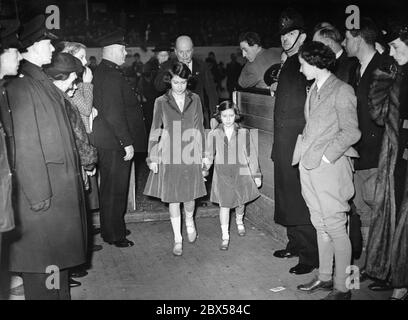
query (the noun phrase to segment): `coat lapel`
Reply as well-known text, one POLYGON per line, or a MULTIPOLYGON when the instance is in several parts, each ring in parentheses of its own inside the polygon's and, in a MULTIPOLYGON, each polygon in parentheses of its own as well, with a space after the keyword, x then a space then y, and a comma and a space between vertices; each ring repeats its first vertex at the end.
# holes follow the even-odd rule
POLYGON ((332 73, 327 80, 324 83, 320 89, 317 93, 316 99, 314 104, 310 106, 310 112, 309 116, 316 110, 319 108, 320 104, 324 103, 326 99, 330 96, 332 92, 332 88, 335 83, 336 78, 332 73))
POLYGON ((181 112, 174 98, 171 93, 171 90, 168 90, 167 94, 167 98, 171 107, 176 110, 179 114, 185 113, 192 103, 192 95, 190 91, 186 90, 185 100, 183 112, 181 112))

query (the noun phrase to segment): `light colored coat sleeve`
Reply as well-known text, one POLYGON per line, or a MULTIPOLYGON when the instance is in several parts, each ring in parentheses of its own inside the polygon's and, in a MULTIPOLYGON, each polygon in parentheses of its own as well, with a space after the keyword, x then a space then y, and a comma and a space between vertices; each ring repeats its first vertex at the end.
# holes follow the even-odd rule
POLYGON ((327 147, 324 154, 330 162, 334 162, 340 158, 346 151, 360 139, 361 133, 358 127, 358 121, 356 107, 357 109, 357 99, 351 86, 347 85, 342 85, 337 92, 334 107, 337 116, 339 129, 338 133, 336 134, 327 147))

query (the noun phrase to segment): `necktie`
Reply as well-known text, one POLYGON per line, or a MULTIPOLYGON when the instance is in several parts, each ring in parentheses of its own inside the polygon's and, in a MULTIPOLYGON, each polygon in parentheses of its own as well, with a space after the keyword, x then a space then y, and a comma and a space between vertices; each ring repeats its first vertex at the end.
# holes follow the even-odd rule
POLYGON ((356 86, 358 86, 361 79, 361 65, 358 65, 356 69, 356 86))
POLYGON ((317 85, 314 83, 311 88, 311 93, 310 91, 309 99, 306 112, 306 121, 309 118, 310 112, 312 105, 316 102, 317 94, 317 85))

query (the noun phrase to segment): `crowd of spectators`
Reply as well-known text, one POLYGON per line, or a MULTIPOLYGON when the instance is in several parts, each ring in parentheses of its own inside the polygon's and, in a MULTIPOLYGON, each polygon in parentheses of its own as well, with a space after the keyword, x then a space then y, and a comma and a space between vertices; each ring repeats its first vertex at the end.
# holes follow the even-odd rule
POLYGON ((122 9, 121 13, 103 12, 95 12, 91 14, 89 20, 80 17, 68 16, 63 20, 60 36, 69 41, 77 41, 90 46, 97 46, 100 39, 121 28, 126 35, 127 42, 132 46, 148 46, 173 40, 180 34, 189 34, 194 40, 195 46, 236 46, 239 33, 250 30, 256 30, 264 40, 266 45, 269 46, 276 42, 277 23, 270 12, 244 11, 237 9, 220 10, 216 11, 210 9, 206 10, 194 11, 188 13, 166 14, 157 13, 151 14, 125 13, 122 9))

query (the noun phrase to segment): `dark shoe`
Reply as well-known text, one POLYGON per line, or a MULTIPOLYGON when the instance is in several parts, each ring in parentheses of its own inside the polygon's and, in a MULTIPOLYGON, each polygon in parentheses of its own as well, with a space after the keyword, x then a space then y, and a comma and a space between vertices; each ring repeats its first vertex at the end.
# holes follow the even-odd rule
POLYGON ((322 281, 317 278, 316 278, 309 283, 297 286, 297 288, 298 290, 311 293, 319 290, 328 291, 334 290, 333 289, 333 282, 332 280, 326 281, 322 281))
POLYGON ((79 278, 86 277, 84 276, 88 275, 88 272, 86 270, 82 269, 83 270, 79 269, 74 270, 76 271, 70 271, 70 277, 75 278, 79 278))
POLYGON ((346 292, 342 292, 335 289, 324 298, 320 300, 351 300, 351 292, 350 290, 346 292))
POLYGON ((130 247, 134 245, 134 242, 131 241, 125 238, 126 239, 116 241, 108 242, 106 243, 113 245, 114 245, 121 248, 130 247))
POLYGON ((315 268, 316 267, 304 264, 299 263, 296 266, 292 267, 289 271, 290 273, 298 275, 305 274, 312 272, 315 268))
POLYGON ((220 250, 226 251, 227 249, 228 251, 229 245, 229 240, 225 240, 223 239, 220 246, 220 250))
POLYGON ((69 284, 70 288, 81 286, 81 282, 75 280, 70 277, 69 280, 69 284))
POLYGON ((392 290, 392 288, 387 282, 383 281, 380 281, 378 280, 368 285, 368 288, 373 291, 387 291, 392 290))
POLYGON ((125 235, 128 236, 131 234, 131 231, 127 229, 126 230, 125 235))
POLYGON ((369 279, 370 278, 364 269, 360 271, 359 278, 360 283, 361 283, 369 279))
POLYGON ((289 251, 285 249, 281 250, 278 250, 273 253, 274 256, 280 258, 288 258, 297 257, 298 255, 289 251))
POLYGON ((101 245, 94 244, 92 247, 92 251, 94 252, 102 250, 103 246, 101 245))
POLYGON ((93 235, 95 235, 102 233, 101 232, 101 228, 99 227, 95 228, 93 228, 93 233, 92 231, 93 235))

